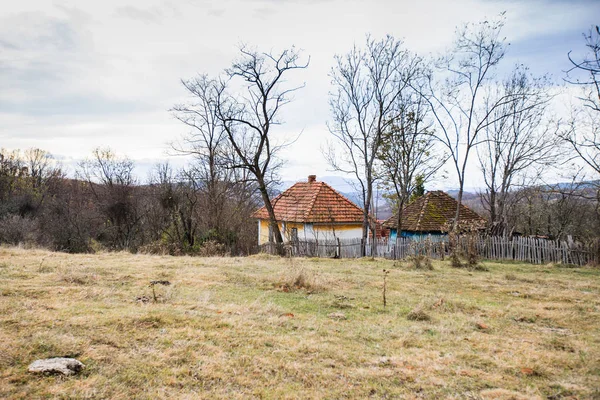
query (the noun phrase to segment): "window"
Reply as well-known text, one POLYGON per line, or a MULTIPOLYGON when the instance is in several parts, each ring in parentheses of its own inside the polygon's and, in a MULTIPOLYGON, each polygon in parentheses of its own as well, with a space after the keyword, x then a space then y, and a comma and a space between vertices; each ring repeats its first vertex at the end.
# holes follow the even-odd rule
POLYGON ((291 231, 291 241, 296 242, 298 241, 298 229, 296 228, 292 228, 291 231))

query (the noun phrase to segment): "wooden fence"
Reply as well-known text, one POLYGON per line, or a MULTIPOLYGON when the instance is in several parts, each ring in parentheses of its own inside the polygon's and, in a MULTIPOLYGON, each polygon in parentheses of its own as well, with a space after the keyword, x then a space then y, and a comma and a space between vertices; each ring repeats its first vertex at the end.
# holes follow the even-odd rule
MULTIPOLYGON (((512 260, 539 264, 552 263, 572 264, 581 266, 588 264, 598 265, 600 251, 599 242, 589 245, 527 237, 519 237, 509 238, 488 236, 486 237, 460 237, 459 244, 462 250, 466 250, 470 240, 481 258, 492 260, 512 260)), ((394 241, 383 239, 367 242, 365 248, 367 257, 380 257, 390 259, 403 259, 412 255, 425 255, 432 258, 440 259, 449 255, 449 248, 447 238, 432 237, 421 240, 414 240, 407 238, 400 238, 394 241)), ((357 258, 361 256, 361 239, 337 239, 329 240, 296 241, 284 244, 283 250, 286 255, 297 257, 316 257, 357 258)), ((260 251, 271 254, 279 254, 276 243, 268 243, 261 246, 260 251)))

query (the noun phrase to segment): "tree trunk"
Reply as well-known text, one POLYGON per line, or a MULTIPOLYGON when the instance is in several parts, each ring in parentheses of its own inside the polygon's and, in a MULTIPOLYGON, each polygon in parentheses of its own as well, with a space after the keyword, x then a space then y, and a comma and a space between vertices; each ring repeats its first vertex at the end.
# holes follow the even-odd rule
POLYGON ((402 227, 402 211, 404 206, 405 200, 404 196, 401 196, 399 200, 398 206, 397 219, 397 231, 396 242, 401 237, 402 227))
POLYGON ((368 238, 368 234, 370 225, 369 221, 370 197, 370 188, 367 189, 367 194, 363 211, 363 227, 362 231, 361 252, 361 256, 364 257, 366 256, 366 247, 368 238))
POLYGON ((498 221, 497 222, 496 201, 496 193, 495 189, 490 189, 489 192, 490 222, 490 227, 493 228, 496 224, 498 221))
POLYGON ((363 219, 362 233, 361 248, 361 257, 365 257, 366 255, 366 245, 368 237, 368 230, 369 226, 368 221, 368 215, 365 211, 363 219))
POLYGON ((269 221, 273 234, 274 239, 277 245, 279 254, 283 254, 283 238, 277 222, 273 206, 267 192, 266 186, 262 180, 259 180, 259 190, 261 194, 264 204, 269 216, 269 221))
POLYGON ((459 187, 459 189, 457 201, 457 206, 455 214, 455 219, 453 223, 453 228, 452 228, 455 233, 458 233, 459 224, 460 212, 462 201, 463 196, 464 180, 461 180, 459 187))

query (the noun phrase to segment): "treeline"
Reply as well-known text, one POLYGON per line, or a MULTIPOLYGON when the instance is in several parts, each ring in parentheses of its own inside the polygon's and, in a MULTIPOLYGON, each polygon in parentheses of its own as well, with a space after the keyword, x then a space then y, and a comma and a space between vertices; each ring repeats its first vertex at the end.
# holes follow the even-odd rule
POLYGON ((599 238, 600 216, 599 202, 597 198, 599 182, 572 182, 562 184, 540 185, 518 188, 507 193, 504 197, 505 202, 504 211, 501 216, 492 220, 489 212, 490 206, 486 203, 487 193, 482 193, 464 200, 464 203, 474 209, 489 221, 487 233, 493 236, 502 236, 511 237, 515 235, 519 235, 565 241, 573 240, 585 243, 590 243, 599 238))
POLYGON ((168 164, 156 165, 147 182, 140 182, 133 173, 135 165, 131 159, 117 157, 110 149, 96 149, 91 156, 76 167, 75 179, 67 178, 65 172, 45 150, 30 149, 25 151, 0 150, 0 243, 16 244, 27 243, 67 252, 92 252, 100 249, 138 251, 176 255, 181 254, 215 255, 224 254, 249 254, 256 245, 256 223, 249 217, 258 205, 253 185, 240 178, 235 171, 222 171, 217 175, 207 174, 202 163, 193 163, 178 170, 172 169, 168 164))

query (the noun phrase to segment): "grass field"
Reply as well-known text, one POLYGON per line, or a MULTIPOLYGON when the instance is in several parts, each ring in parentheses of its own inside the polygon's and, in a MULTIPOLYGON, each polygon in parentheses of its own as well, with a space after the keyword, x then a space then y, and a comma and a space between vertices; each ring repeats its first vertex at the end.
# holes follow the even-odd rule
POLYGON ((452 268, 445 262, 435 262, 433 271, 415 270, 407 264, 378 260, 283 259, 261 255, 247 258, 196 258, 103 253, 92 255, 72 255, 36 250, 0 247, 0 398, 109 398, 113 399, 204 398, 467 398, 471 399, 600 398, 600 269, 483 262, 488 271, 470 271, 452 268), (74 356, 87 365, 84 371, 76 377, 40 376, 27 373, 27 365, 36 359, 57 356, 74 356), (382 305, 383 268, 391 270, 387 279, 387 308, 382 305), (156 285, 157 302, 148 283, 152 280, 169 280, 170 286, 156 285))

